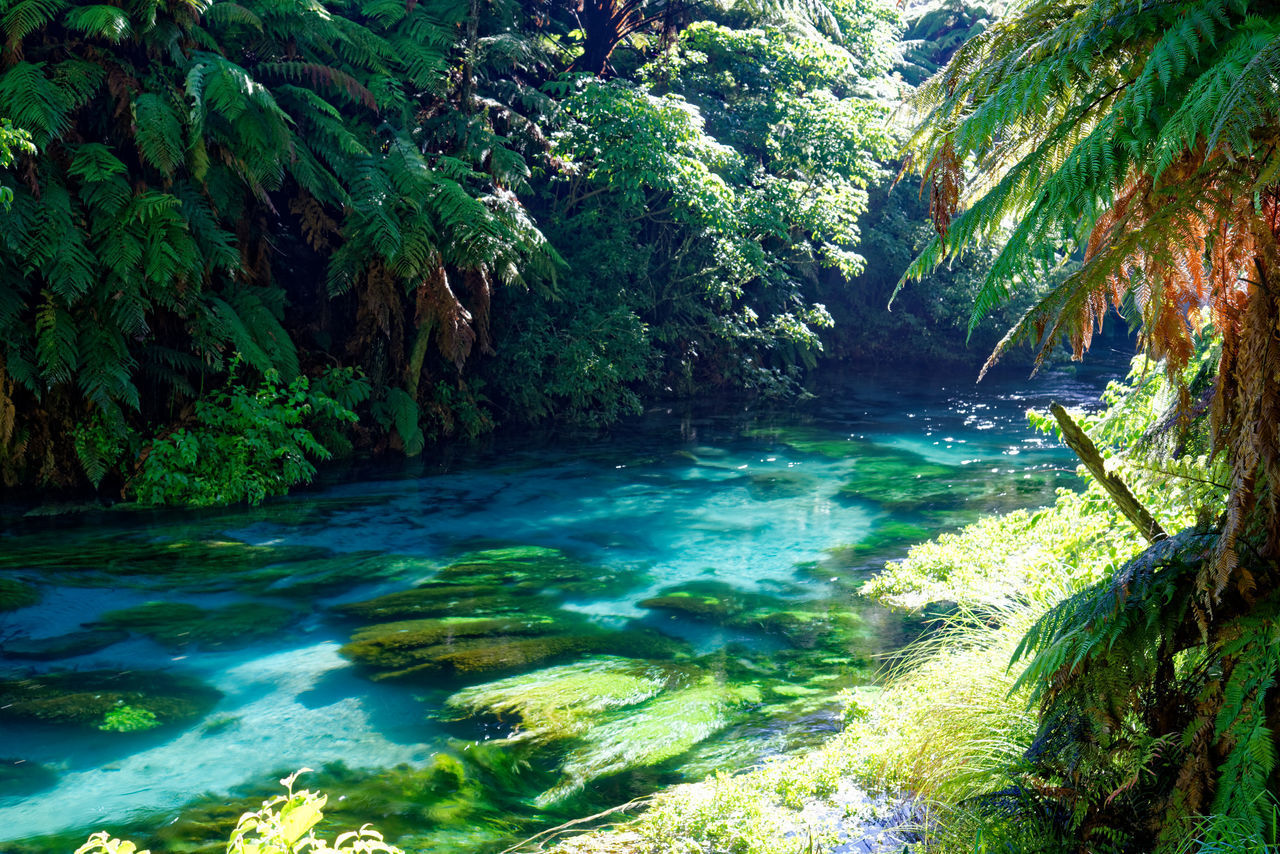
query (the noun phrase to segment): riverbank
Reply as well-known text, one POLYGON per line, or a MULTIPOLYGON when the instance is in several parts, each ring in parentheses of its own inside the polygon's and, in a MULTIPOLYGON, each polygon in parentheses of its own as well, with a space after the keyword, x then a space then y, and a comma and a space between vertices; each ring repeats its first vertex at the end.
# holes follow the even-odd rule
MULTIPOLYGON (((844 730, 819 749, 768 764, 737 776, 721 776, 664 792, 639 819, 562 843, 556 854, 654 854, 667 851, 760 854, 898 852, 921 844, 926 851, 962 854, 985 844, 991 850, 1050 851, 1063 816, 1027 813, 1028 783, 1021 770, 1041 724, 1032 684, 1020 681, 1023 637, 1051 607, 1112 577, 1147 546, 1095 482, 1080 494, 1063 489, 1050 507, 987 516, 959 530, 912 547, 905 559, 892 562, 860 588, 863 594, 901 609, 919 609, 926 603, 948 603, 932 631, 910 647, 881 690, 849 698, 844 730)), ((1166 407, 1168 387, 1135 372, 1128 387, 1114 387, 1106 397, 1109 408, 1086 421, 1102 437, 1137 430, 1166 407)), ((1111 463, 1124 474, 1139 500, 1173 532, 1194 524, 1194 509, 1186 490, 1195 487, 1140 468, 1130 468, 1117 456, 1111 463)))

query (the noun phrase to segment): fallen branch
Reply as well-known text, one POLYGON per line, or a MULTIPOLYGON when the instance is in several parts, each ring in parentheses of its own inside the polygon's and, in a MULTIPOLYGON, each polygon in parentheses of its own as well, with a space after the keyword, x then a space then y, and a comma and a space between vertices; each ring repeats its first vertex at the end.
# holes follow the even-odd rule
POLYGON ((1119 476, 1106 470, 1103 458, 1090 438, 1060 404, 1053 403, 1050 410, 1060 426, 1063 439, 1097 481, 1110 496, 1117 507, 1150 543, 1167 538, 1167 534, 1151 514, 1137 500, 1119 476))
MULTIPOLYGON (((615 813, 624 812, 639 806, 647 806, 652 800, 652 796, 645 796, 608 809, 593 815, 575 819, 545 830, 518 843, 504 850, 499 854, 513 854, 525 850, 527 846, 543 837, 561 834, 577 826, 590 823, 615 813)), ((541 842, 532 850, 541 850, 541 842)))

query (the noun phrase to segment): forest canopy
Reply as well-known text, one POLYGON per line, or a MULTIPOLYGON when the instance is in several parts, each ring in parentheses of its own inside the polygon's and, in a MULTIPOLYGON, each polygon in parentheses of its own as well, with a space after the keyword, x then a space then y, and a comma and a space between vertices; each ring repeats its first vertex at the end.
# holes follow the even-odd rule
MULTIPOLYGON (((484 433, 497 421, 610 423, 650 396, 718 388, 789 394, 822 353, 832 284, 861 272, 859 218, 893 148, 882 84, 894 61, 901 14, 888 0, 842 0, 806 8, 666 2, 327 2, 140 0, 111 5, 65 0, 7 0, 0 4, 3 230, 0 258, 0 472, 6 485, 74 486, 88 482, 132 497, 154 444, 178 429, 217 434, 200 402, 235 382, 231 365, 252 385, 270 374, 286 385, 307 376, 319 410, 331 399, 359 417, 341 432, 362 448, 418 454, 431 440, 484 433)), ((334 434, 302 413, 301 428, 334 434)))

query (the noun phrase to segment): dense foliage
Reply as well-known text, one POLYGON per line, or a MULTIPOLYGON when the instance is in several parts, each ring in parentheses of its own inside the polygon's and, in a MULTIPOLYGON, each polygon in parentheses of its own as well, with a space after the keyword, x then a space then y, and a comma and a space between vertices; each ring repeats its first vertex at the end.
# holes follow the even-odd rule
POLYGON ((5 0, 0 11, 6 41, 0 65, 0 186, 10 206, 0 240, 0 474, 6 484, 74 485, 89 479, 113 490, 134 478, 153 441, 199 417, 194 402, 222 406, 233 353, 256 378, 277 370, 284 385, 333 364, 360 369, 371 390, 355 437, 366 446, 418 453, 432 439, 485 432, 498 420, 611 422, 651 394, 723 387, 788 392, 823 349, 818 333, 832 321, 821 303, 819 278, 859 271, 857 219, 887 147, 886 110, 870 84, 889 70, 899 14, 884 0, 841 0, 809 9, 603 4, 599 9, 454 2, 196 2, 145 0, 114 6, 67 0, 5 0), (73 464, 87 434, 111 459, 91 454, 92 470, 73 464))
MULTIPOLYGON (((1074 256, 1080 265, 1031 308, 1000 345, 1027 338, 1045 350, 1064 336, 1082 353, 1112 305, 1140 325, 1142 342, 1179 390, 1170 412, 1145 427, 1174 439, 1145 465, 1211 489, 1181 506, 1197 520, 1062 601, 1032 625, 1014 653, 1028 664, 1019 681, 1040 711, 1036 732, 1012 787, 998 800, 1006 815, 1036 816, 1053 829, 1045 842, 1083 850, 1261 850, 1270 840, 1275 793, 1275 630, 1280 536, 1280 410, 1279 311, 1275 297, 1280 241, 1275 153, 1280 19, 1272 5, 1232 1, 1131 3, 1030 1, 966 45, 918 93, 924 120, 908 149, 927 172, 937 235, 915 264, 917 274, 1014 224, 977 295, 975 317, 1074 256), (1197 346, 1210 335, 1209 357, 1197 346)), ((1116 429, 1133 457, 1142 458, 1143 447, 1132 430, 1116 429)))

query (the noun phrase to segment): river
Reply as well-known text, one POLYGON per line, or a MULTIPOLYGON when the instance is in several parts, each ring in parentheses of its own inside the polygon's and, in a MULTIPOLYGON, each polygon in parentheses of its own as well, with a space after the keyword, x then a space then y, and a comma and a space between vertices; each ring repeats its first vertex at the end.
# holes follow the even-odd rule
POLYGON ((816 744, 837 730, 848 697, 871 698, 887 657, 922 630, 922 617, 889 612, 855 594, 869 574, 916 542, 990 512, 1048 503, 1057 488, 1076 486, 1070 455, 1026 426, 1024 409, 1054 400, 1088 406, 1117 369, 1115 359, 1088 369, 1053 368, 1034 380, 862 371, 827 377, 817 398, 777 410, 723 405, 652 410, 601 437, 506 438, 441 458, 330 471, 313 486, 260 508, 204 512, 105 511, 50 518, 7 515, 0 567, 0 834, 5 854, 72 850, 91 830, 108 829, 164 851, 220 851, 237 816, 277 789, 276 778, 306 766, 303 784, 329 792, 333 826, 373 824, 407 850, 477 854, 667 785, 816 744))

